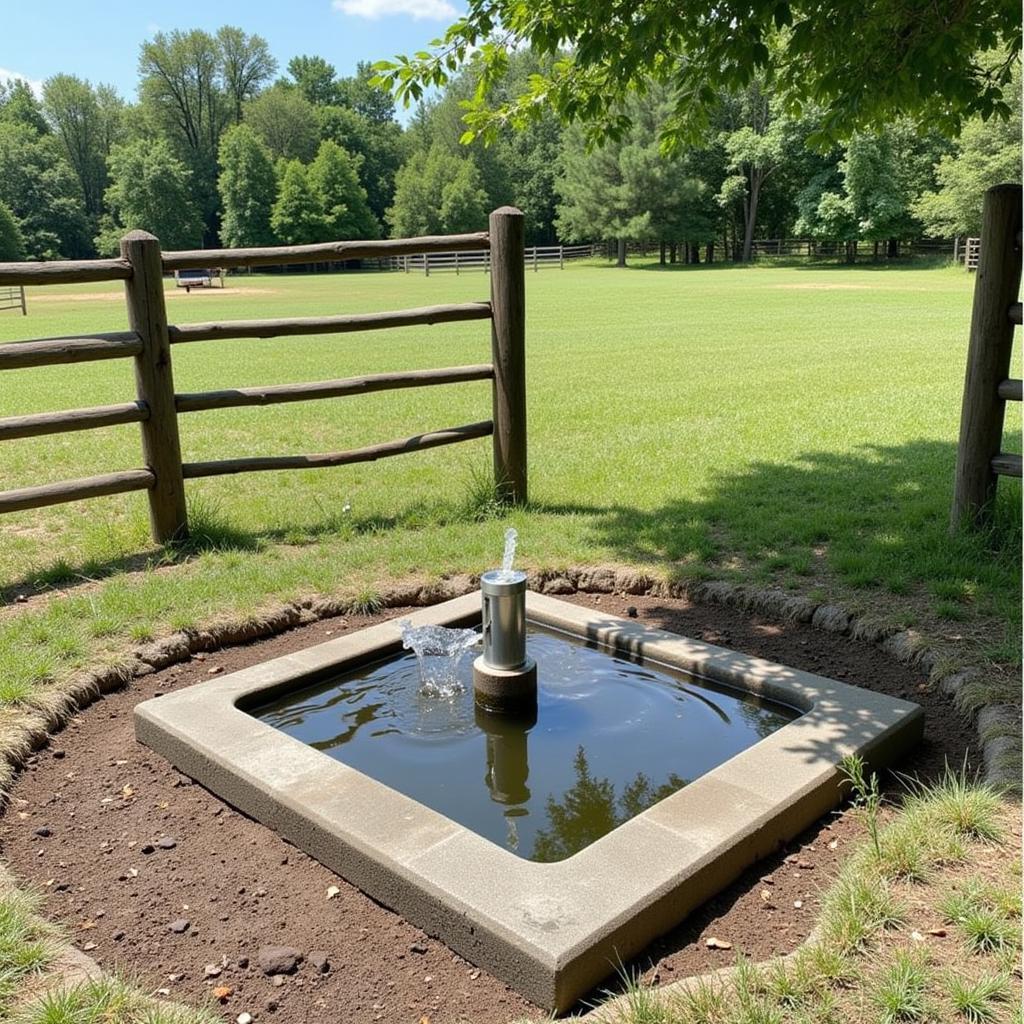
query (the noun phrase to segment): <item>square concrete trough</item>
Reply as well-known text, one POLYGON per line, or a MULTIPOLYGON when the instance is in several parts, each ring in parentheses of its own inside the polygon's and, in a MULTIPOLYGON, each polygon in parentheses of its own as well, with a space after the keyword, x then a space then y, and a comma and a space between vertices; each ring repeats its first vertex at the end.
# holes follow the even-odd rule
MULTIPOLYGON (((249 715, 246 709, 400 650, 399 632, 393 620, 139 705, 135 711, 136 737, 217 795, 270 828, 344 878, 547 1010, 563 1011, 616 968, 736 878, 741 871, 802 830, 839 802, 838 763, 844 755, 858 753, 877 766, 897 759, 921 739, 924 713, 917 705, 686 638, 539 594, 526 594, 529 620, 795 707, 801 716, 567 859, 553 864, 525 861, 436 812, 249 715)), ((409 615, 415 624, 478 625, 481 599, 475 593, 409 615)))

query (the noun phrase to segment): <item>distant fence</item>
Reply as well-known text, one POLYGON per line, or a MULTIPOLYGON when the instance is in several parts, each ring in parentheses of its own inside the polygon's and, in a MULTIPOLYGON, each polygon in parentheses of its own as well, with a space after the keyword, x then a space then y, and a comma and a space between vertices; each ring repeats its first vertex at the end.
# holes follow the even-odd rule
POLYGON ((981 248, 981 238, 976 237, 972 238, 967 238, 965 242, 964 255, 965 268, 969 271, 976 271, 979 263, 981 248))
POLYGON ((27 309, 24 286, 16 286, 12 287, 0 287, 0 311, 20 308, 23 315, 27 315, 27 309))
MULTIPOLYGON (((488 250, 466 250, 446 253, 430 253, 392 258, 389 262, 390 268, 410 272, 421 272, 428 276, 432 273, 451 271, 458 274, 464 271, 489 271, 491 255, 488 250)), ((535 271, 553 267, 564 268, 565 262, 601 254, 603 247, 588 244, 571 246, 558 245, 526 247, 523 254, 525 268, 535 271)))
POLYGON ((0 371, 132 356, 135 362, 136 400, 118 405, 0 418, 0 441, 138 422, 142 431, 143 468, 0 492, 0 514, 100 496, 140 490, 148 491, 152 534, 161 543, 183 539, 188 533, 184 480, 245 472, 335 466, 369 461, 492 435, 496 494, 503 500, 524 503, 527 497, 525 351, 524 215, 507 206, 490 214, 489 232, 380 241, 347 241, 288 247, 162 252, 157 238, 139 230, 124 236, 120 259, 0 264, 0 287, 124 280, 129 330, 0 344, 0 371), (184 269, 233 268, 431 255, 468 250, 488 252, 490 260, 490 301, 442 305, 388 312, 175 325, 167 323, 163 275, 184 269), (205 410, 323 399, 414 387, 436 386, 478 380, 492 380, 492 419, 347 451, 183 462, 179 435, 179 416, 205 410), (491 364, 376 374, 340 380, 181 394, 173 388, 171 346, 236 338, 261 338, 350 332, 485 319, 491 321, 492 357, 491 364))
POLYGON ((1022 380, 1008 378, 1014 338, 1014 327, 1022 324, 1022 307, 1019 296, 1022 267, 1022 186, 1007 184, 989 189, 985 195, 980 250, 978 260, 951 516, 951 529, 982 522, 990 511, 1000 476, 1022 477, 1022 455, 1002 452, 1006 401, 1022 401, 1022 380))

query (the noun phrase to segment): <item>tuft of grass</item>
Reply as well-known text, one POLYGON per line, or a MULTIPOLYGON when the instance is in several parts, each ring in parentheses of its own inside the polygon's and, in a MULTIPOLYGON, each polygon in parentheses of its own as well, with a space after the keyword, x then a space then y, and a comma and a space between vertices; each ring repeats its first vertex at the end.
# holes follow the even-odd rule
POLYGON ((971 1024, 988 1024, 998 1018, 997 1004, 1005 1002, 1009 997, 1009 981, 1005 974, 986 974, 974 980, 967 979, 958 973, 952 973, 946 980, 946 989, 952 1004, 957 1013, 971 1024))
POLYGON ((36 893, 23 890, 11 889, 0 895, 0 1005, 17 994, 27 976, 43 971, 53 959, 55 931, 37 916, 40 900, 36 893))
POLYGON ((879 974, 871 987, 870 998, 877 1008, 879 1024, 897 1024, 923 1020, 928 1014, 926 995, 930 980, 930 973, 924 956, 900 949, 895 954, 892 961, 879 974))
POLYGON ((1019 928, 1017 924, 1008 920, 990 907, 976 907, 970 909, 957 923, 965 936, 968 948, 975 953, 989 953, 1020 948, 1019 928))
POLYGON ((728 1004, 724 985, 711 978, 702 977, 683 991, 678 1001, 678 1014, 682 1019, 693 1024, 725 1024, 728 1018, 728 1004))
POLYGON ((938 824, 950 829, 956 834, 966 838, 994 842, 1003 841, 1003 831, 999 818, 1002 801, 995 789, 977 780, 968 780, 966 769, 956 772, 948 767, 939 782, 929 787, 926 795, 922 801, 926 814, 930 814, 938 824))
POLYGON ((351 614, 374 615, 383 608, 383 602, 380 593, 372 588, 363 588, 354 595, 346 604, 346 613, 351 614))
POLYGON ((892 893, 886 880, 868 871, 854 860, 849 862, 823 900, 821 923, 824 939, 841 953, 846 954, 864 950, 881 931, 895 927, 905 919, 905 910, 892 893))

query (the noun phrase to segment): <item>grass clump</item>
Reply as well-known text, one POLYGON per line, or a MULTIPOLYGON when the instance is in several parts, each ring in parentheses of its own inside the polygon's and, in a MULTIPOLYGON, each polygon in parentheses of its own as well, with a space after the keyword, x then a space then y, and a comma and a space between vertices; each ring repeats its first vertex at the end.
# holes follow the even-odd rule
POLYGON ((954 1010, 970 1024, 988 1024, 997 1020, 999 1005, 1008 1000, 1010 989, 1008 979, 1005 974, 986 974, 972 981, 956 973, 950 975, 946 982, 947 991, 954 1010))
POLYGON ((928 1015, 926 994, 930 981, 930 973, 923 955, 900 949, 895 955, 891 963, 882 970, 872 986, 871 998, 878 1010, 879 1024, 896 1024, 924 1020, 928 1015))

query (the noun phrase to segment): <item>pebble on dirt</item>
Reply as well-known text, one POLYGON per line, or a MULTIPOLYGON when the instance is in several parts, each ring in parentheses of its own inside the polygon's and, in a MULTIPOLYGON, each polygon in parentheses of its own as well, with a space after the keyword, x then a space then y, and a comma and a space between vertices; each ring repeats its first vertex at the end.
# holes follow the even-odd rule
POLYGON ((177 919, 168 926, 170 931, 177 934, 181 934, 188 931, 191 923, 188 919, 177 919))
POLYGON ((303 958, 303 954, 293 947, 281 946, 267 946, 261 948, 259 952, 259 962, 263 973, 269 976, 289 974, 294 972, 303 958))
POLYGON ((318 950, 309 952, 307 960, 311 967, 320 974, 325 974, 329 973, 330 969, 329 957, 327 952, 322 950, 318 950))

